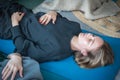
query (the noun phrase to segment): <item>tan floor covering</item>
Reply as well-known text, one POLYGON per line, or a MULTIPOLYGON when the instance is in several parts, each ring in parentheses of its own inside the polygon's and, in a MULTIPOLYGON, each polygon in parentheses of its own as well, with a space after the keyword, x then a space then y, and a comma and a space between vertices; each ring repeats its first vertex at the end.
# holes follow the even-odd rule
MULTIPOLYGON (((73 13, 78 19, 92 28, 108 36, 120 38, 120 11, 117 15, 113 16, 107 17, 99 19, 92 21, 94 20, 89 20, 85 18, 84 17, 83 13, 79 11, 73 11, 73 13)), ((117 3, 120 7, 120 0, 118 0, 117 3)))

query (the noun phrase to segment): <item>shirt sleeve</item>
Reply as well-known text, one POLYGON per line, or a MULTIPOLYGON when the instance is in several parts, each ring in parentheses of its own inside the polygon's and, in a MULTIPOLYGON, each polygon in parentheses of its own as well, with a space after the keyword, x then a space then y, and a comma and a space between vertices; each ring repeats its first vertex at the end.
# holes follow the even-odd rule
POLYGON ((12 36, 12 38, 16 48, 15 51, 15 52, 22 53, 24 48, 23 44, 24 46, 26 43, 25 44, 26 40, 25 37, 22 33, 19 27, 19 25, 16 26, 11 28, 12 36))

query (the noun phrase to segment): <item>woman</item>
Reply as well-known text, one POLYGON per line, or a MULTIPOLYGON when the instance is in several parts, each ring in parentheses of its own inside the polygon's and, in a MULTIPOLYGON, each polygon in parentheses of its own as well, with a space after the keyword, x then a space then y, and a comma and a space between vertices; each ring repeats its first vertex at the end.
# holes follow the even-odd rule
MULTIPOLYGON (((15 50, 15 54, 12 54, 8 55, 8 58, 10 58, 6 66, 3 70, 2 72, 3 78, 3 80, 6 79, 12 74, 12 78, 14 78, 16 74, 17 70, 21 72, 21 67, 20 69, 19 65, 16 65, 16 62, 12 62, 12 64, 11 63, 12 58, 16 59, 20 58, 17 62, 21 64, 22 59, 21 58, 20 56, 28 56, 34 59, 39 62, 53 61, 58 60, 64 59, 70 56, 74 53, 75 53, 75 61, 81 66, 87 68, 92 68, 100 66, 102 66, 113 63, 113 56, 112 51, 109 45, 99 37, 94 35, 90 33, 82 33, 80 27, 80 26, 78 23, 70 21, 59 14, 53 11, 51 11, 46 14, 45 14, 41 12, 36 14, 37 15, 34 14, 29 10, 18 4, 11 4, 7 10, 8 13, 6 13, 8 17, 7 18, 8 22, 7 23, 9 22, 10 25, 8 27, 8 24, 3 27, 2 25, 1 29, 1 33, 0 37, 6 39, 13 39, 16 48, 15 50), (10 69, 12 71, 7 71, 10 69), (9 66, 12 65, 13 65, 14 66, 9 66), (9 19, 10 17, 10 20, 8 20, 9 19), (8 74, 5 73, 10 73, 8 74), (19 8, 19 12, 18 10, 19 8), (10 22, 11 20, 11 24, 10 22)), ((22 78, 22 73, 19 74, 22 78)))

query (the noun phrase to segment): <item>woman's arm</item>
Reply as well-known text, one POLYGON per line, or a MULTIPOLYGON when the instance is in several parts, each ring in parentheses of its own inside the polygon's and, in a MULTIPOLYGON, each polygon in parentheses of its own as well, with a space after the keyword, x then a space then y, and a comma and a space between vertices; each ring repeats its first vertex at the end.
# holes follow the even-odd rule
MULTIPOLYGON (((2 72, 2 78, 3 80, 7 80, 10 76, 11 74, 11 80, 14 80, 15 77, 17 72, 19 72, 20 77, 23 77, 23 69, 22 62, 22 58, 19 53, 13 53, 9 55, 8 56, 9 60, 4 68, 2 72)), ((21 20, 24 15, 24 13, 18 12, 15 13, 14 12, 12 16, 11 17, 13 27, 14 26, 18 25, 20 20, 21 20), (20 15, 17 15, 18 14, 20 15)))

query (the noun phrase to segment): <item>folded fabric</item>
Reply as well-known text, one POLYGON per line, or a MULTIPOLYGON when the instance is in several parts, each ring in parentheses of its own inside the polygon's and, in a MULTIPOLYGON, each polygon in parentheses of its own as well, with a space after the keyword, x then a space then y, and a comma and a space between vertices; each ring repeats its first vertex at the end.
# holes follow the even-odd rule
POLYGON ((117 14, 120 10, 120 9, 116 4, 116 3, 111 0, 61 0, 63 1, 59 0, 46 0, 41 4, 39 5, 35 8, 33 10, 35 13, 40 11, 41 6, 42 7, 49 10, 53 10, 66 11, 79 10, 83 12, 84 12, 85 18, 90 19, 96 19, 108 16, 112 16, 117 14))

